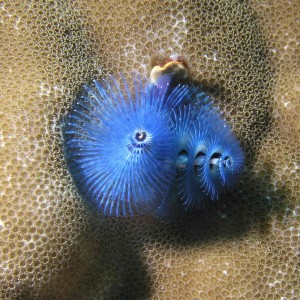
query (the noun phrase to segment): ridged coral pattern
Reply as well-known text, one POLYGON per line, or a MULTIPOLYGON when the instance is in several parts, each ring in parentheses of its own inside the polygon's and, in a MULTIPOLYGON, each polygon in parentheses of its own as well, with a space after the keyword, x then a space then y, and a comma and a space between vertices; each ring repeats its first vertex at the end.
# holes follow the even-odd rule
POLYGON ((1 34, 0 71, 0 198, 0 299, 292 299, 299 299, 299 228, 300 224, 299 147, 300 138, 299 71, 299 1, 220 0, 186 1, 1 1, 0 6, 1 34), (128 220, 102 219, 81 201, 64 162, 60 123, 82 85, 94 78, 101 78, 122 72, 126 76, 135 70, 148 77, 153 66, 149 63, 151 55, 163 51, 168 56, 175 53, 184 56, 190 67, 192 77, 201 83, 220 109, 245 149, 245 172, 238 187, 208 210, 185 218, 179 223, 165 223, 151 217, 139 217, 128 220))

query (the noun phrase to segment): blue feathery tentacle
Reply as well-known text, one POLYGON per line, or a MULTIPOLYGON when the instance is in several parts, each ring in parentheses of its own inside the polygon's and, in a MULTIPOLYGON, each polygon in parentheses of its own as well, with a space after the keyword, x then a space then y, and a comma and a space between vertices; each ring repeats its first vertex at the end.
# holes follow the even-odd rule
MULTIPOLYGON (((194 127, 193 120, 199 116, 208 112, 211 110, 211 104, 205 96, 202 103, 200 101, 197 107, 193 105, 185 105, 172 109, 171 119, 175 132, 175 136, 177 147, 176 172, 176 178, 173 182, 169 190, 168 195, 162 203, 157 211, 157 214, 164 219, 173 219, 180 216, 186 207, 185 203, 187 199, 191 199, 196 196, 195 191, 198 191, 198 182, 194 181, 193 168, 191 170, 191 164, 193 164, 193 155, 189 154, 195 151, 189 144, 191 134, 190 131, 194 129, 194 140, 198 138, 197 142, 200 142, 200 136, 205 132, 197 130, 194 127)), ((192 203, 199 203, 201 206, 206 197, 203 194, 203 201, 200 201, 193 199, 192 203)), ((193 92, 196 90, 189 90, 193 92)))
POLYGON ((190 106, 185 106, 177 109, 174 115, 173 122, 178 145, 179 145, 178 156, 176 163, 177 169, 177 187, 185 208, 187 210, 195 208, 201 209, 206 206, 209 199, 217 200, 221 192, 227 188, 233 186, 239 176, 243 166, 244 160, 243 152, 238 141, 234 136, 229 125, 222 119, 218 111, 210 106, 203 106, 195 115, 195 109, 190 106))
POLYGON ((202 172, 199 177, 205 192, 205 193, 209 195, 211 199, 216 200, 219 198, 221 192, 228 188, 232 187, 238 179, 244 164, 244 156, 240 144, 234 135, 229 125, 217 114, 213 113, 209 118, 211 134, 207 147, 205 162, 202 168, 202 172))
MULTIPOLYGON (((175 158, 176 162, 176 169, 177 173, 176 178, 181 174, 181 172, 185 172, 188 164, 189 164, 188 159, 184 150, 183 150, 187 142, 186 139, 187 133, 189 129, 193 114, 195 113, 195 108, 190 105, 188 106, 179 107, 176 109, 172 109, 171 116, 173 128, 175 133, 174 138, 176 142, 176 148, 177 158, 175 158)), ((177 198, 179 193, 178 187, 177 180, 175 179, 170 186, 168 193, 165 199, 161 203, 159 207, 156 212, 157 215, 164 219, 168 219, 176 217, 182 214, 183 201, 177 198)))
POLYGON ((165 95, 165 89, 149 88, 143 84, 141 78, 133 79, 134 93, 130 92, 129 86, 125 79, 121 77, 120 84, 113 76, 109 79, 101 82, 94 81, 94 86, 84 85, 85 92, 81 98, 76 102, 65 119, 64 130, 65 152, 67 162, 70 172, 79 191, 84 198, 96 205, 103 215, 110 216, 124 216, 150 212, 156 209, 165 196, 174 177, 176 172, 175 162, 176 158, 176 141, 170 115, 170 107, 177 107, 189 93, 189 86, 178 86, 169 94, 165 95))
POLYGON ((180 153, 184 153, 187 158, 187 164, 185 170, 178 173, 178 183, 179 193, 184 201, 183 204, 185 209, 198 208, 202 208, 205 206, 207 198, 201 183, 199 180, 200 176, 202 173, 202 168, 207 150, 207 144, 210 136, 210 132, 208 126, 207 127, 208 120, 202 118, 203 114, 207 116, 207 111, 201 111, 201 114, 199 114, 198 118, 193 119, 189 127, 189 131, 187 132, 186 143, 180 153))

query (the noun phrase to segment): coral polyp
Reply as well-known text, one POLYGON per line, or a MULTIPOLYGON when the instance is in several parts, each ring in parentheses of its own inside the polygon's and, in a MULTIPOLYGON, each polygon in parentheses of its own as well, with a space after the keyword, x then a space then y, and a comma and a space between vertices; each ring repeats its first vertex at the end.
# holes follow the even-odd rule
POLYGON ((93 86, 85 86, 85 92, 71 109, 65 120, 64 130, 65 152, 68 167, 78 189, 83 198, 95 204, 102 214, 108 216, 126 216, 153 211, 165 197, 171 182, 175 175, 176 143, 174 132, 169 114, 169 107, 176 107, 182 100, 188 89, 186 86, 179 86, 166 97, 165 90, 156 87, 148 88, 139 77, 131 82, 135 90, 132 94, 125 79, 120 80, 122 88, 114 77, 102 82, 95 81, 93 86))

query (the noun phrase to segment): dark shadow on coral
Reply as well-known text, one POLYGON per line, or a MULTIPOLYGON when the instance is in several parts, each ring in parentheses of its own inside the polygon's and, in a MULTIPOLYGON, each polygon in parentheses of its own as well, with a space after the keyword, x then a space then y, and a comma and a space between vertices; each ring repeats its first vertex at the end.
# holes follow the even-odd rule
POLYGON ((101 218, 93 209, 88 208, 89 212, 89 229, 87 233, 86 240, 80 245, 79 254, 85 270, 78 279, 78 289, 73 291, 72 296, 68 299, 83 299, 87 291, 97 299, 145 299, 149 298, 151 294, 148 273, 144 264, 140 256, 139 249, 134 239, 130 234, 130 230, 128 230, 128 220, 120 220, 105 218, 101 218))
POLYGON ((263 235, 268 233, 268 226, 270 218, 273 214, 280 215, 284 213, 287 206, 286 199, 284 190, 276 190, 275 192, 270 179, 274 176, 270 166, 265 166, 263 178, 259 173, 256 177, 246 175, 240 184, 241 189, 237 188, 229 193, 222 195, 220 200, 215 202, 211 202, 206 210, 199 211, 178 215, 176 219, 164 220, 156 224, 155 232, 148 231, 150 239, 154 239, 151 235, 156 236, 157 232, 168 227, 168 234, 165 239, 159 241, 166 244, 181 245, 195 245, 213 241, 233 239, 241 237, 254 228, 263 235))
POLYGON ((71 259, 61 271, 51 276, 51 281, 46 283, 38 292, 39 298, 30 298, 30 296, 19 299, 37 299, 42 300, 50 299, 57 300, 66 299, 70 300, 85 299, 149 299, 151 295, 150 280, 146 267, 140 256, 138 243, 134 238, 133 233, 130 229, 135 221, 134 219, 125 219, 103 218, 96 212, 94 208, 86 205, 87 217, 87 228, 84 230, 81 238, 73 248, 71 259))

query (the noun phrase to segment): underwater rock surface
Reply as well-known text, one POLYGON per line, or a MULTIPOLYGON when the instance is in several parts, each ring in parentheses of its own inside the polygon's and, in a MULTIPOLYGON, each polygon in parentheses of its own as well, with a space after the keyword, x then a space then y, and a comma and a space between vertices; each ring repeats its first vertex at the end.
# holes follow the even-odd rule
POLYGON ((115 1, 35 1, 3 1, 0 5, 1 32, 0 131, 0 254, 0 299, 215 299, 237 298, 242 299, 299 299, 300 154, 299 150, 300 134, 299 21, 300 1, 205 1, 115 1), (178 223, 164 223, 152 217, 138 217, 127 220, 103 220, 89 207, 83 204, 66 169, 62 152, 61 119, 70 106, 82 83, 121 72, 126 75, 135 70, 149 77, 151 69, 150 57, 159 52, 183 55, 189 64, 193 79, 203 84, 208 94, 213 97, 245 149, 246 169, 239 186, 206 211, 186 216, 178 223))

